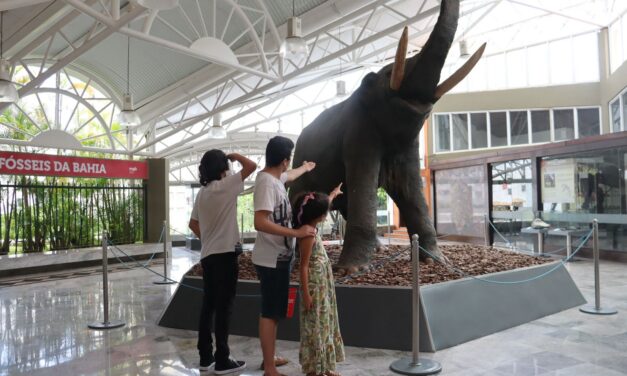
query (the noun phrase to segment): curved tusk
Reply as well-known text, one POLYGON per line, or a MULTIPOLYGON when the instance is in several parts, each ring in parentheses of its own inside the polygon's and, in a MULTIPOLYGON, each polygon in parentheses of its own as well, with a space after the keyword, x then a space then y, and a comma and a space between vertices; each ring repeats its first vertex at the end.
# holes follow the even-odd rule
POLYGON ((484 43, 468 60, 465 64, 461 67, 447 79, 439 85, 436 89, 434 97, 436 100, 442 97, 446 93, 454 87, 466 77, 470 73, 477 63, 483 54, 486 47, 486 43, 484 43))
POLYGON ((409 27, 405 26, 397 48, 395 60, 392 70, 390 82, 390 88, 393 90, 399 90, 401 86, 404 76, 406 58, 408 42, 408 28, 409 27))

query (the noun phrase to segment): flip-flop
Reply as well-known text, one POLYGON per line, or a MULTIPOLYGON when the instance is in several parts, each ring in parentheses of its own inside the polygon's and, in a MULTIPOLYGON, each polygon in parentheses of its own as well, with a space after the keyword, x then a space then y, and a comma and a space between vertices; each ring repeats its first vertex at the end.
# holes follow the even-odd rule
MULTIPOLYGON (((277 356, 275 356, 274 359, 275 363, 275 367, 278 367, 283 366, 289 363, 289 360, 283 357, 277 356)), ((264 363, 262 360, 262 362, 259 369, 262 370, 264 370, 264 363)))
MULTIPOLYGON (((286 375, 279 373, 280 376, 286 376, 286 375)), ((264 376, 266 376, 265 372, 263 375, 264 376)))

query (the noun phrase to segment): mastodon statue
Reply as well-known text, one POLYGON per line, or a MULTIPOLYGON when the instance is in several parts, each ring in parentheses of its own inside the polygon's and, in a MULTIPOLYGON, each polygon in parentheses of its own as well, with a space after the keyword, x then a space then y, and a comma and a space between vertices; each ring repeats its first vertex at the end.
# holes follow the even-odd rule
POLYGON ((427 42, 417 55, 406 60, 408 37, 406 27, 398 44, 395 62, 384 67, 377 73, 369 73, 363 79, 359 88, 346 100, 324 111, 304 129, 297 142, 293 165, 298 166, 304 161, 316 161, 316 169, 300 178, 289 190, 292 197, 305 190, 330 191, 342 181, 344 194, 333 203, 347 221, 344 247, 337 266, 351 271, 368 263, 377 245, 376 230, 377 189, 382 186, 398 207, 410 234, 418 233, 421 245, 435 256, 440 256, 437 246, 435 229, 430 218, 421 183, 418 135, 435 102, 469 73, 484 52, 485 44, 452 76, 438 85, 441 71, 455 35, 459 13, 459 0, 442 0, 439 18, 427 42))

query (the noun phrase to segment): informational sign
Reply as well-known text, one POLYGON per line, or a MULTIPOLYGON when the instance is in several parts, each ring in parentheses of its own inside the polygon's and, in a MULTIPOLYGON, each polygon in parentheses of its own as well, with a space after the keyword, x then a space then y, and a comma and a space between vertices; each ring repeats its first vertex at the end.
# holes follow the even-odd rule
POLYGON ((8 152, 0 152, 0 174, 23 175, 79 177, 106 178, 148 179, 148 166, 146 162, 121 160, 58 156, 54 155, 8 152))
POLYGON ((576 199, 575 182, 575 164, 574 159, 570 158, 565 159, 543 160, 541 166, 541 191, 543 203, 575 203, 576 199))

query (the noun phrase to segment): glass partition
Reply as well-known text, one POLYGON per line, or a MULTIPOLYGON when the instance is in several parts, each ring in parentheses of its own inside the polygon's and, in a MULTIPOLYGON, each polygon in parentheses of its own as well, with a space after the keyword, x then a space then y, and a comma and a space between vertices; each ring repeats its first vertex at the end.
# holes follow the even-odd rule
POLYGON ((487 212, 487 188, 486 183, 487 179, 484 166, 474 166, 468 167, 435 171, 436 207, 436 225, 438 233, 482 237, 484 232, 483 227, 484 216, 487 212))
MULTIPOLYGON (((627 149, 619 150, 614 149, 552 158, 544 158, 541 162, 541 200, 543 209, 542 218, 555 227, 587 230, 594 218, 599 221, 601 249, 627 251, 627 213, 625 209, 625 169, 627 149)), ((560 245, 560 239, 548 237, 546 244, 560 245)))
POLYGON ((494 234, 494 244, 503 245, 510 243, 527 249, 532 248, 533 244, 527 244, 527 239, 522 238, 520 232, 523 227, 528 226, 533 217, 532 207, 533 207, 532 159, 521 159, 491 164, 492 186, 492 211, 491 215, 494 226, 498 232, 494 234))

